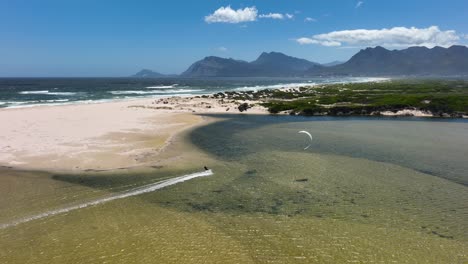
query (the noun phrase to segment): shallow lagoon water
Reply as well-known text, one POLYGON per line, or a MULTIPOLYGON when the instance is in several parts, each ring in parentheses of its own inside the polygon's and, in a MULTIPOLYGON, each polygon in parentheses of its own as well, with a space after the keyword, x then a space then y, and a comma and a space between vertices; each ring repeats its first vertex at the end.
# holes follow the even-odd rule
POLYGON ((357 118, 322 117, 256 116, 238 116, 238 117, 206 127, 192 133, 191 138, 198 145, 219 157, 229 160, 238 158, 249 153, 253 153, 273 151, 282 151, 295 152, 302 151, 301 147, 308 145, 308 138, 297 133, 301 130, 309 131, 314 137, 311 147, 304 153, 334 154, 385 162, 396 164, 455 181, 464 184, 468 184, 468 164, 465 159, 468 155, 468 120, 458 119, 396 118, 357 118), (217 138, 205 137, 200 134, 215 134, 217 138))
MULTIPOLYGON (((97 196, 102 193, 121 191, 130 184, 141 184, 197 169, 206 164, 215 172, 214 176, 195 180, 150 193, 28 223, 0 231, 0 261, 7 263, 127 263, 131 262, 142 263, 344 263, 463 263, 467 261, 468 236, 467 179, 468 123, 462 120, 354 118, 318 118, 262 116, 217 116, 226 119, 197 129, 185 136, 190 142, 178 141, 166 155, 189 153, 190 158, 180 158, 178 168, 167 168, 143 174, 79 175, 45 175, 43 180, 71 187, 69 194, 97 196), (312 146, 304 151, 309 139, 297 132, 305 129, 314 135, 312 146)), ((55 197, 44 195, 44 200, 55 197)))

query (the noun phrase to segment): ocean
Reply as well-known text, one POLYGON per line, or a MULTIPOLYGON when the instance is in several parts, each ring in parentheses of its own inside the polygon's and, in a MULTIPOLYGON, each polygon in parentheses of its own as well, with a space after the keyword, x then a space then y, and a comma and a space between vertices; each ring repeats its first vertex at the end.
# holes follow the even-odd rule
POLYGON ((296 87, 319 84, 378 81, 384 80, 384 78, 341 77, 339 78, 212 78, 208 79, 154 78, 143 79, 139 78, 0 78, 0 108, 10 108, 27 107, 39 105, 57 105, 83 103, 96 103, 117 100, 123 100, 143 98, 153 98, 173 96, 193 96, 228 91, 242 91, 296 87))

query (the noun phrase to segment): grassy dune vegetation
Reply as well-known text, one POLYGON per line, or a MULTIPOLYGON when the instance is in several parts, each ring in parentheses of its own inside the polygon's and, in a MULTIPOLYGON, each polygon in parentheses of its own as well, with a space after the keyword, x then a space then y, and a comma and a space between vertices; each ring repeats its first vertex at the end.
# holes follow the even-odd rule
POLYGON ((431 112, 434 116, 447 117, 460 117, 468 114, 468 82, 461 80, 395 80, 386 82, 337 84, 323 85, 311 87, 302 87, 298 90, 284 90, 249 92, 244 94, 236 93, 227 94, 235 99, 251 99, 263 101, 262 105, 268 108, 271 113, 286 111, 291 114, 312 115, 378 115, 383 111, 396 111, 404 109, 413 109, 431 112))

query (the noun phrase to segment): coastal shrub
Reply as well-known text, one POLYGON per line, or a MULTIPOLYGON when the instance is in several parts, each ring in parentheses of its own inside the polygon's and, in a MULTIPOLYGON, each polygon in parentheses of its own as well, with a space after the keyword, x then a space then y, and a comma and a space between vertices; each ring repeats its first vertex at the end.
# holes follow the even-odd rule
POLYGON ((468 82, 464 81, 418 80, 399 80, 390 82, 374 83, 334 84, 304 89, 296 93, 280 91, 274 91, 266 96, 277 100, 261 104, 271 113, 277 113, 285 111, 296 114, 307 115, 314 115, 327 113, 329 115, 368 115, 374 112, 390 111, 395 112, 404 109, 417 109, 431 112, 441 116, 445 114, 452 116, 459 116, 468 113, 468 82))

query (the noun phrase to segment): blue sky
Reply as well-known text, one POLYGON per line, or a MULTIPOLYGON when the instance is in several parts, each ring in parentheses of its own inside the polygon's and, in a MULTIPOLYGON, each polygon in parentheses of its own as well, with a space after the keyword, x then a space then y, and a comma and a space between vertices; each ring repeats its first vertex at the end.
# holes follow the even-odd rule
POLYGON ((179 73, 184 70, 193 62, 209 55, 228 57, 252 61, 263 51, 276 51, 322 63, 337 60, 347 60, 362 47, 381 45, 391 48, 402 48, 413 45, 433 46, 437 45, 468 44, 468 0, 437 1, 425 0, 388 1, 374 0, 282 0, 237 1, 213 0, 185 1, 178 0, 164 1, 146 0, 140 1, 96 0, 13 0, 0 0, 0 76, 127 76, 145 67, 164 73, 179 73))

